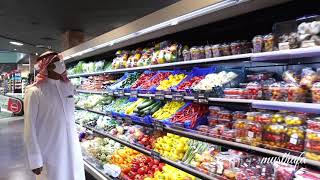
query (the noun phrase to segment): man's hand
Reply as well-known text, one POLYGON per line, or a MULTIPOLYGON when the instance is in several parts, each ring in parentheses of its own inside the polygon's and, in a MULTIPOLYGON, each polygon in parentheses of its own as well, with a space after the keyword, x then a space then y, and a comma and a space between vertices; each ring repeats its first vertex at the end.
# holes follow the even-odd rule
POLYGON ((32 172, 37 175, 40 175, 42 171, 43 167, 41 167, 39 168, 33 169, 32 172))

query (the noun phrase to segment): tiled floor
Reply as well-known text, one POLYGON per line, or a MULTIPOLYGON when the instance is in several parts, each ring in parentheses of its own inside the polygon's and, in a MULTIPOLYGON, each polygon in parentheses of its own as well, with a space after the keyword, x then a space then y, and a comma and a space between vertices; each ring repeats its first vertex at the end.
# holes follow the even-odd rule
POLYGON ((24 156, 23 149, 23 141, 22 137, 23 133, 23 120, 15 118, 16 119, 8 118, 0 119, 0 180, 30 180, 34 179, 33 175, 26 169, 24 156))
MULTIPOLYGON (((23 120, 20 118, 7 118, 3 119, 0 119, 0 180, 34 180, 34 178, 30 171, 26 169, 25 161, 25 157, 23 151, 23 120)), ((89 174, 85 180, 95 180, 89 174)))

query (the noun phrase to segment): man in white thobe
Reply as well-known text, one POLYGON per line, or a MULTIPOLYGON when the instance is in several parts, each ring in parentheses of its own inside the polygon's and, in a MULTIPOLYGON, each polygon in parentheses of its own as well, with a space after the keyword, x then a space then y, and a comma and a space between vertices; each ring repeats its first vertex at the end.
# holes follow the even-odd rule
POLYGON ((24 100, 25 122, 24 137, 28 163, 30 169, 35 174, 40 176, 39 180, 85 180, 83 161, 80 146, 77 135, 74 119, 74 108, 75 108, 73 96, 74 92, 73 87, 66 77, 66 73, 65 66, 57 53, 49 52, 41 56, 38 60, 36 66, 39 71, 34 84, 27 87, 24 100))

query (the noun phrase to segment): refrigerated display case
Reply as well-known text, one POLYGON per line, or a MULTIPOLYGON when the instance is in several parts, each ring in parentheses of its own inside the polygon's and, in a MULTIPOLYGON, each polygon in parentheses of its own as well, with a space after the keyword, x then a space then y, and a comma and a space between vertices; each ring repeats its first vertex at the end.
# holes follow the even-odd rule
MULTIPOLYGON (((65 51, 65 61, 68 65, 69 78, 77 85, 77 91, 80 95, 75 98, 77 109, 76 118, 80 125, 100 136, 111 139, 121 144, 183 171, 201 179, 261 179, 270 179, 274 177, 281 179, 293 179, 294 176, 298 177, 302 170, 295 169, 293 165, 277 163, 261 164, 262 157, 285 157, 291 160, 297 159, 305 162, 304 166, 316 169, 320 167, 319 155, 316 149, 318 132, 307 129, 320 114, 320 106, 316 100, 316 92, 320 78, 320 60, 320 49, 315 38, 311 43, 309 38, 295 41, 293 33, 286 39, 277 35, 281 22, 290 18, 281 16, 275 23, 274 14, 282 14, 285 8, 292 10, 303 4, 294 2, 250 13, 233 19, 180 32, 181 28, 192 27, 186 22, 163 27, 149 32, 148 36, 140 31, 99 44, 94 40, 84 44, 75 51, 65 51), (220 37, 211 37, 210 28, 226 26, 234 23, 238 29, 245 28, 240 32, 230 27, 225 30, 220 37), (247 18, 258 19, 254 17, 266 17, 266 24, 258 21, 247 22, 247 18), (88 58, 103 52, 107 52, 99 57, 105 56, 106 60, 95 61, 96 57, 88 58), (113 75, 114 83, 103 83, 96 79, 107 79, 113 75), (172 35, 167 34, 174 26, 179 31, 172 35), (174 77, 183 73, 183 79, 174 77), (171 108, 169 104, 176 104, 171 108), (163 39, 175 39, 169 41, 163 39)), ((120 178, 126 179, 134 178, 157 179, 156 174, 148 175, 121 167, 120 178)), ((243 5, 252 5, 258 1, 230 1, 229 8, 239 8, 243 5)), ((299 19, 296 26, 290 30, 300 33, 301 23, 311 23, 299 19)), ((319 22, 313 19, 314 29, 302 27, 306 31, 317 30, 319 22)), ((199 20, 199 25, 208 20, 197 16, 192 20, 199 20)), ((289 17, 302 15, 298 10, 289 17)), ((125 161, 119 153, 116 161, 125 161)), ((319 177, 319 172, 315 172, 315 177, 319 177)), ((128 161, 120 164, 129 165, 128 161)), ((217 12, 210 12, 211 16, 217 12)), ((318 33, 312 34, 317 37, 318 33)))

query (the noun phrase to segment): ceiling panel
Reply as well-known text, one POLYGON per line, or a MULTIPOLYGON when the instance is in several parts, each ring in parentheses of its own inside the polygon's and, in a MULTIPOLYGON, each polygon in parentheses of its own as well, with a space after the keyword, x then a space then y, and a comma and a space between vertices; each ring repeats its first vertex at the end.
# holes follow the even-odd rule
MULTIPOLYGON (((0 0, 0 21, 1 25, 0 32, 0 36, 15 39, 33 45, 40 45, 49 46, 58 51, 62 51, 62 33, 66 30, 79 30, 84 31, 87 40, 102 34, 146 15, 178 1, 179 0, 159 0, 155 1, 147 0, 105 0, 85 1, 67 0, 69 1, 55 0, 31 0, 27 1, 9 0, 0 0)), ((13 50, 14 47, 10 46, 0 38, 0 50, 13 50)), ((34 53, 39 50, 30 48, 26 50, 34 53)))

